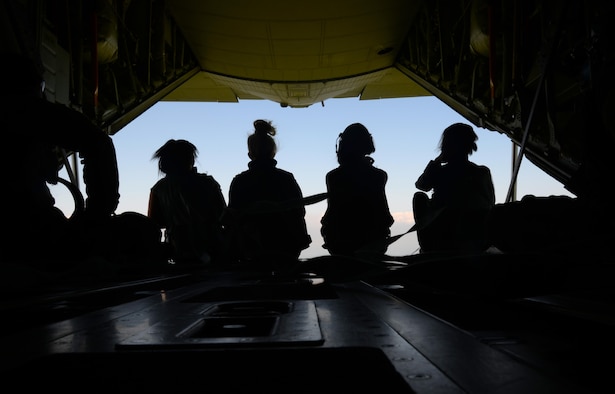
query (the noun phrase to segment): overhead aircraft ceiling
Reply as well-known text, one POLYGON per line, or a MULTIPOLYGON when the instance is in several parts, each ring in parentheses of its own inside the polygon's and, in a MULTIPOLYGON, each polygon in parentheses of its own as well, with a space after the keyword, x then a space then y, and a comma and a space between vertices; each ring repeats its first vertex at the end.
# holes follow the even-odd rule
POLYGON ((109 134, 115 133, 159 101, 232 102, 253 99, 269 100, 291 107, 305 107, 334 98, 354 97, 363 100, 434 95, 474 125, 503 133, 521 148, 515 168, 525 156, 573 192, 612 196, 597 180, 613 172, 608 152, 615 140, 615 132, 609 112, 613 105, 613 36, 606 2, 539 0, 533 2, 474 0, 313 0, 309 2, 233 0, 62 0, 7 0, 0 3, 0 47, 21 51, 40 59, 45 72, 47 99, 79 109, 109 134))
POLYGON ((358 97, 363 100, 431 95, 427 91, 392 66, 404 42, 421 2, 402 0, 363 1, 343 0, 316 0, 308 2, 270 1, 265 3, 256 1, 214 1, 168 0, 167 7, 196 57, 202 70, 164 98, 170 101, 199 101, 234 102, 240 99, 266 99, 293 107, 304 107, 331 98, 358 97))

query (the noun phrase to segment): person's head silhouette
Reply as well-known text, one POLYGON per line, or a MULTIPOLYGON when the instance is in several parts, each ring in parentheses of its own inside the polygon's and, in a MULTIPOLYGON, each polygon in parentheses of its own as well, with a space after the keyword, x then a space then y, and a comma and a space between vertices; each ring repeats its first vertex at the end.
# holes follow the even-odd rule
POLYGON ((443 162, 457 161, 462 160, 467 160, 469 155, 470 155, 477 150, 477 143, 478 137, 471 126, 461 123, 456 123, 449 126, 443 131, 439 145, 441 153, 440 156, 443 162))
POLYGON ((341 164, 351 161, 366 158, 373 163, 373 160, 368 155, 375 152, 375 147, 372 136, 364 125, 360 123, 353 123, 347 127, 343 132, 339 134, 336 149, 338 163, 341 164))
POLYGON ((180 139, 181 140, 170 139, 154 153, 153 158, 159 160, 158 165, 159 171, 166 174, 175 174, 189 172, 193 169, 196 158, 198 155, 198 151, 195 145, 188 141, 180 139))
POLYGON ((248 137, 247 143, 248 145, 248 155, 251 160, 266 159, 273 159, 277 152, 277 148, 276 143, 273 137, 276 133, 276 129, 270 121, 260 119, 255 121, 254 122, 254 133, 248 137))

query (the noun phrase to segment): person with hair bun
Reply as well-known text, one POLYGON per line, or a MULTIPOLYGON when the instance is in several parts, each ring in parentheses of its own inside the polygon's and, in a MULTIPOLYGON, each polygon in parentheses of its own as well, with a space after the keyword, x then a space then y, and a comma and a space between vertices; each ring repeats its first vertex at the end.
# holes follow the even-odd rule
POLYGON ((349 125, 339 136, 336 151, 339 166, 326 174, 327 200, 327 208, 321 220, 321 234, 324 240, 323 247, 329 251, 331 255, 339 255, 360 257, 361 252, 380 254, 386 252, 388 245, 386 241, 390 236, 390 228, 394 221, 389 209, 385 188, 389 176, 385 171, 374 166, 374 159, 368 155, 376 152, 372 136, 364 125, 357 123, 349 125))
POLYGON ((491 174, 488 167, 471 162, 468 157, 477 150, 478 137, 471 126, 461 123, 455 123, 446 128, 442 134, 439 145, 440 153, 435 159, 430 161, 423 172, 415 183, 416 188, 420 190, 413 196, 413 207, 419 244, 422 252, 459 250, 478 251, 485 250, 488 246, 486 230, 488 214, 495 204, 495 194, 491 174), (430 199, 425 192, 433 191, 430 199))
POLYGON ((254 130, 247 140, 249 162, 248 169, 235 176, 230 184, 228 212, 226 225, 232 234, 230 250, 237 254, 233 258, 239 262, 275 268, 287 264, 296 262, 302 250, 308 248, 312 240, 308 233, 305 218, 306 210, 302 202, 303 196, 302 191, 293 174, 277 167, 275 156, 277 152, 277 145, 275 140, 276 130, 271 121, 259 119, 253 122, 254 130))

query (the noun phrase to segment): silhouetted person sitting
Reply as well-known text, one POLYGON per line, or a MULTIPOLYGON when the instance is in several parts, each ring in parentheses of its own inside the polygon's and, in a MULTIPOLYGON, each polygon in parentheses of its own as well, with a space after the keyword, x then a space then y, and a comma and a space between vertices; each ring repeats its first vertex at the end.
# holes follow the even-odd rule
POLYGON ((307 231, 305 219, 306 210, 302 202, 303 194, 293 174, 277 167, 277 162, 274 158, 277 152, 277 146, 274 138, 276 131, 269 120, 255 120, 254 125, 254 133, 249 136, 247 140, 249 162, 248 169, 234 177, 229 187, 229 226, 233 235, 231 250, 235 250, 237 261, 273 268, 295 263, 301 252, 311 244, 311 238, 307 231))
POLYGON ((326 181, 328 206, 321 220, 321 231, 324 241, 323 247, 333 255, 355 256, 358 252, 385 253, 387 248, 386 240, 390 237, 390 228, 394 221, 390 213, 385 191, 388 175, 384 170, 374 167, 374 159, 368 155, 375 152, 375 146, 371 135, 365 126, 359 123, 350 124, 339 136, 336 152, 339 166, 326 174, 326 181))
POLYGON ((77 259, 83 259, 94 247, 95 240, 88 239, 88 235, 107 225, 119 202, 119 183, 115 150, 111 138, 103 131, 90 122, 84 115, 63 105, 49 102, 45 99, 42 67, 28 57, 12 53, 1 55, 0 75, 5 79, 0 87, 0 121, 4 149, 2 153, 4 194, 3 226, 6 230, 0 239, 1 261, 19 263, 30 262, 39 269, 59 270, 77 259), (62 150, 69 152, 79 152, 83 165, 83 177, 86 188, 85 210, 69 220, 56 205, 47 183, 57 184, 63 161, 62 150))
POLYGON ((206 264, 221 258, 225 244, 221 219, 226 207, 226 203, 219 184, 211 175, 199 173, 194 165, 198 154, 197 148, 189 141, 171 139, 156 151, 152 159, 158 159, 159 172, 166 175, 151 188, 148 209, 148 214, 165 232, 166 240, 171 248, 171 258, 178 263, 202 263, 206 264))
POLYGON ((429 163, 414 185, 423 192, 416 192, 412 200, 415 219, 418 228, 417 235, 421 252, 461 250, 470 251, 482 251, 488 247, 486 228, 488 215, 495 203, 494 188, 489 168, 472 162, 468 158, 477 148, 476 142, 478 138, 471 126, 465 124, 457 123, 446 128, 443 132, 439 146, 441 154, 429 163), (433 190, 431 199, 425 192, 433 190))

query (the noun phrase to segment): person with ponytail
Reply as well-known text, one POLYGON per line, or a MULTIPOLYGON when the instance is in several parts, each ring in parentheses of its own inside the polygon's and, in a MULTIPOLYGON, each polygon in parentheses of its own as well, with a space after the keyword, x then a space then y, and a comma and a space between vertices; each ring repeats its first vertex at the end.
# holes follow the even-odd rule
POLYGON ((237 262, 272 267, 295 263, 298 259, 301 251, 309 247, 312 238, 308 234, 305 219, 306 210, 302 202, 303 196, 301 188, 292 173, 277 167, 276 155, 277 145, 275 140, 276 130, 271 121, 259 119, 253 122, 254 130, 247 140, 249 162, 248 169, 235 176, 230 184, 226 226, 231 234, 231 251, 235 252, 234 258, 237 262))

